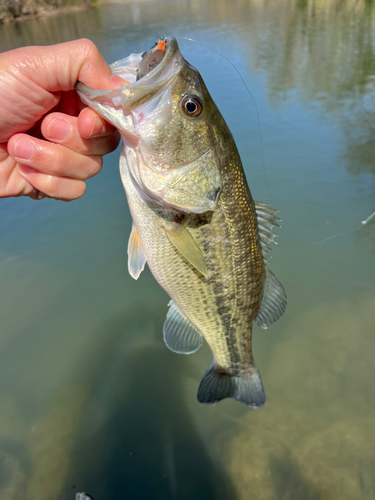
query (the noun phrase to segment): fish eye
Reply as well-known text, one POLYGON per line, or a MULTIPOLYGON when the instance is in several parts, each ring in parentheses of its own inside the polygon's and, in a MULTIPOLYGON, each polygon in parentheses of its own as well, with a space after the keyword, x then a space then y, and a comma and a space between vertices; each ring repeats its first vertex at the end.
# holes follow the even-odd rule
POLYGON ((185 113, 186 114, 192 117, 196 117, 200 115, 202 111, 202 106, 201 102, 197 97, 187 96, 182 100, 182 108, 185 113))

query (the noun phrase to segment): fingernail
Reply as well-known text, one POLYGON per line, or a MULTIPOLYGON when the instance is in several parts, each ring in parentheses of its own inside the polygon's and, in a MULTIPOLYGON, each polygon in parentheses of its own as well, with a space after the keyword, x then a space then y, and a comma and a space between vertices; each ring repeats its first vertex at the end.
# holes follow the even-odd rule
POLYGON ((35 150, 34 144, 28 140, 22 139, 20 139, 16 142, 15 147, 15 156, 20 159, 29 160, 34 156, 35 150))
POLYGON ((102 122, 98 117, 96 117, 93 124, 90 134, 90 137, 96 136, 104 132, 105 131, 105 127, 102 122))
POLYGON ((21 164, 18 167, 19 171, 24 174, 27 175, 32 173, 36 170, 28 166, 21 164))
POLYGON ((49 124, 47 128, 47 134, 48 138, 61 141, 65 140, 68 134, 70 127, 70 126, 66 121, 59 118, 54 118, 49 124))

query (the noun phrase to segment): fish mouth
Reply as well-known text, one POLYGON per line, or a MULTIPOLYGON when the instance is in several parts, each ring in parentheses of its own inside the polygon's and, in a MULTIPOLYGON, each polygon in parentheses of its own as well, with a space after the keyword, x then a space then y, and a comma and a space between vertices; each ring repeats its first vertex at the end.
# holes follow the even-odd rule
MULTIPOLYGON (((130 85, 121 85, 115 90, 95 90, 86 86, 82 82, 77 82, 76 89, 82 100, 100 113, 99 107, 121 108, 126 112, 130 112, 153 97, 164 87, 170 84, 172 80, 176 77, 182 66, 184 61, 175 38, 158 39, 156 43, 149 51, 138 55, 134 54, 123 60, 114 63, 110 65, 112 72, 125 80, 130 81, 130 85)), ((113 122, 108 111, 101 109, 108 121, 113 122)))
POLYGON ((140 55, 137 71, 136 81, 127 86, 123 87, 121 93, 121 105, 125 111, 131 111, 149 100, 158 93, 163 88, 169 85, 179 72, 183 63, 183 58, 179 50, 178 44, 176 38, 166 38, 162 40, 158 40, 154 46, 147 52, 140 55))
POLYGON ((158 37, 153 46, 141 55, 141 60, 138 67, 136 82, 149 75, 152 79, 156 75, 162 73, 173 57, 177 52, 179 50, 177 42, 175 38, 168 38, 166 37, 162 38, 158 37))
POLYGON ((156 44, 148 51, 142 54, 132 54, 126 58, 110 65, 112 72, 130 83, 130 85, 121 85, 113 90, 95 90, 78 81, 75 87, 82 101, 91 107, 112 124, 124 135, 129 135, 132 129, 130 117, 132 111, 149 100, 161 91, 163 87, 168 86, 178 74, 184 63, 183 57, 179 50, 177 39, 165 37, 164 39, 158 39, 156 44), (150 54, 154 54, 160 52, 158 60, 153 61, 150 54), (144 60, 146 67, 141 67, 144 60))

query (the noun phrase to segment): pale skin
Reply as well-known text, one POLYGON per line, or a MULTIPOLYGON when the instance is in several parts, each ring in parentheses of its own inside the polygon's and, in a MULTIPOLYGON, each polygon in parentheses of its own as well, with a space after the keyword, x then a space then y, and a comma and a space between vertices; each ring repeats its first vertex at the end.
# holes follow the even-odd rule
POLYGON ((74 89, 76 82, 80 81, 93 89, 114 89, 125 81, 114 75, 92 42, 83 39, 52 46, 40 47, 25 47, 0 54, 0 198, 19 196, 28 196, 34 199, 41 199, 46 196, 65 201, 70 201, 81 197, 86 189, 85 181, 100 172, 102 165, 102 156, 114 150, 120 141, 120 134, 96 113, 81 102, 74 89))

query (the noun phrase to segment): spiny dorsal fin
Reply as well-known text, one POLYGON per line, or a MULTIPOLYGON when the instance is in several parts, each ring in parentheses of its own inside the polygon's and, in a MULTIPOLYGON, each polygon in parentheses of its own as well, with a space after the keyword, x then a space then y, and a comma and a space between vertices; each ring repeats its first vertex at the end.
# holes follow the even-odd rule
POLYGON ((198 245, 191 234, 183 225, 178 222, 173 222, 173 224, 168 227, 163 227, 170 241, 185 258, 202 274, 207 278, 207 270, 203 255, 198 245))
POLYGON ((266 268, 266 277, 261 305, 257 315, 254 320, 261 328, 265 329, 280 318, 283 314, 285 312, 287 300, 284 288, 271 271, 266 268))
POLYGON ((177 353, 186 354, 190 354, 199 349, 203 343, 203 336, 181 311, 175 303, 171 300, 169 304, 170 307, 168 311, 166 320, 163 327, 163 335, 165 343, 169 349, 177 353))
POLYGON ((137 229, 133 224, 131 233, 129 238, 128 247, 127 254, 128 252, 128 267, 129 273, 136 281, 144 268, 146 261, 142 244, 139 233, 137 229))
POLYGON ((278 244, 274 239, 278 235, 271 231, 274 226, 280 227, 279 223, 281 220, 276 216, 277 210, 270 208, 268 204, 263 203, 259 202, 255 202, 255 207, 257 216, 259 237, 261 245, 264 262, 267 266, 270 256, 269 252, 273 249, 270 246, 271 243, 278 244))

